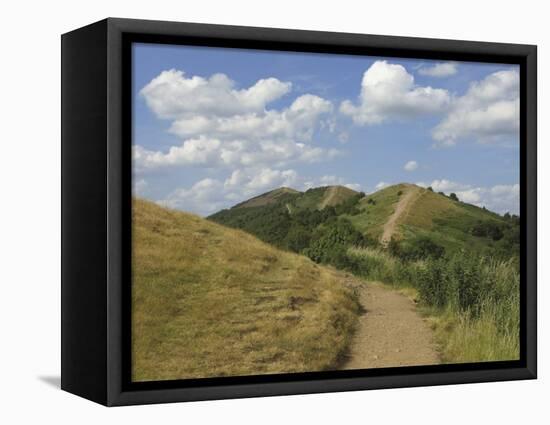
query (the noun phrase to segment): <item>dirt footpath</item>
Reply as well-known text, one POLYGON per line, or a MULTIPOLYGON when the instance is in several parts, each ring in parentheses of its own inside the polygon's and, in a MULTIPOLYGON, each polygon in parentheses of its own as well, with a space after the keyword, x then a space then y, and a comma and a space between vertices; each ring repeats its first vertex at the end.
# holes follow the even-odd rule
POLYGON ((381 284, 369 282, 356 289, 360 290, 360 301, 366 312, 360 317, 358 327, 348 355, 342 369, 358 369, 415 365, 423 365, 436 364, 440 362, 431 328, 416 311, 413 301, 401 294, 385 287, 381 284))
POLYGON ((406 192, 401 198, 398 202, 395 210, 393 214, 389 217, 388 221, 384 224, 383 233, 380 241, 385 247, 390 241, 392 236, 396 230, 397 222, 403 215, 407 213, 414 200, 416 195, 420 193, 420 188, 411 185, 410 187, 406 189, 406 192))

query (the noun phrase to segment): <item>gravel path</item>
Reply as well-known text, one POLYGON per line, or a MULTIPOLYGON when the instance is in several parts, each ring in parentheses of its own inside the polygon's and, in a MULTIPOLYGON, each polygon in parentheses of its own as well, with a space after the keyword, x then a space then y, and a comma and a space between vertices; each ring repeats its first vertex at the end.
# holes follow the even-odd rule
POLYGON ((440 362, 431 328, 418 313, 413 302, 406 296, 377 283, 371 282, 363 284, 356 289, 360 291, 360 301, 365 311, 361 318, 348 355, 342 369, 360 369, 401 366, 438 364, 440 362))

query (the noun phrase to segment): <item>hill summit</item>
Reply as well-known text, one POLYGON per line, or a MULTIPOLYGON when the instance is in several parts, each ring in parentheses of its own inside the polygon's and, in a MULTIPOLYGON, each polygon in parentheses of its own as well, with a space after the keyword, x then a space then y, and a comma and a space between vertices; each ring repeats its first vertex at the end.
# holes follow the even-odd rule
POLYGON ((309 189, 303 192, 287 187, 278 188, 254 197, 235 205, 231 209, 259 207, 281 203, 286 203, 293 204, 296 208, 301 209, 305 208, 310 209, 322 209, 328 206, 335 206, 360 193, 344 186, 337 185, 325 186, 309 189))
POLYGON ((408 183, 399 183, 367 195, 342 186, 326 186, 313 188, 303 192, 287 188, 280 188, 258 196, 212 215, 208 219, 224 225, 244 230, 271 244, 316 258, 312 251, 319 251, 325 248, 313 249, 320 243, 330 250, 339 244, 343 246, 355 243, 388 246, 392 240, 400 243, 405 251, 419 243, 426 245, 428 239, 430 247, 437 246, 437 252, 454 252, 466 247, 481 254, 489 254, 513 252, 519 245, 519 217, 504 217, 482 208, 462 202, 456 198, 408 183))

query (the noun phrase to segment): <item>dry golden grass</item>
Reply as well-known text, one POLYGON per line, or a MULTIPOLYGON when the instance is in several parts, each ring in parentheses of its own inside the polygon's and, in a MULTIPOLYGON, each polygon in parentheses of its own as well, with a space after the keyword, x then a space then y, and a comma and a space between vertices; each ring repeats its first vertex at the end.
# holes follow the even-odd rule
POLYGON ((425 313, 435 332, 436 339, 442 348, 441 355, 443 363, 464 363, 494 361, 519 360, 520 356, 519 337, 519 331, 515 333, 511 332, 504 333, 500 332, 490 311, 483 314, 478 319, 473 319, 466 315, 457 315, 455 311, 435 312, 427 308, 425 313))
POLYGON ((455 203, 447 198, 441 195, 422 188, 420 188, 420 193, 418 197, 415 201, 413 207, 409 209, 405 222, 407 224, 426 229, 432 229, 434 219, 450 213, 459 211, 459 209, 455 203))
POLYGON ((345 275, 332 269, 319 266, 302 256, 280 251, 243 232, 227 228, 190 214, 168 210, 143 200, 134 200, 133 215, 132 358, 132 376, 134 381, 158 380, 325 370, 335 367, 350 341, 359 311, 356 295, 344 285, 345 275))

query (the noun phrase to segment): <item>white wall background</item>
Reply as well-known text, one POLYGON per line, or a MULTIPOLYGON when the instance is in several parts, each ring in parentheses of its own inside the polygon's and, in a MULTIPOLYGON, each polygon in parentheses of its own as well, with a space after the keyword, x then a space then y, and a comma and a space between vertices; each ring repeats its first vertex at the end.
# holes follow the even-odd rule
POLYGON ((375 1, 340 0, 330 2, 285 0, 269 1, 221 0, 181 1, 158 0, 150 1, 5 1, 1 3, 0 98, 0 286, 0 422, 5 423, 147 423, 312 423, 417 423, 428 424, 499 423, 544 423, 550 416, 548 397, 550 381, 546 359, 550 354, 548 328, 550 307, 547 287, 549 270, 544 263, 548 258, 549 223, 543 219, 550 216, 550 203, 544 196, 550 183, 548 133, 549 95, 546 84, 550 74, 548 15, 544 2, 535 0, 375 1), (108 16, 396 35, 539 44, 539 304, 539 341, 540 377, 538 381, 470 385, 222 401, 107 409, 61 391, 52 384, 58 382, 60 348, 60 34, 108 16))

